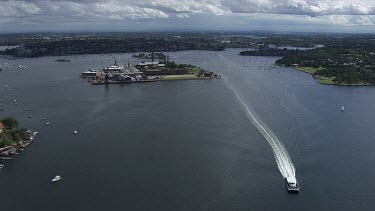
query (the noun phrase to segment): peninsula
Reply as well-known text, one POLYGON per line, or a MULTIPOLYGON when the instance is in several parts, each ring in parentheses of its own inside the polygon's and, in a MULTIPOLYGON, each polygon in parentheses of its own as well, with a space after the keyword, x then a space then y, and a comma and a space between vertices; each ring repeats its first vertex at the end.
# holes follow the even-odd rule
POLYGON ((5 117, 7 118, 0 119, 0 160, 8 160, 12 159, 13 155, 17 155, 19 150, 20 151, 24 150, 28 145, 34 141, 36 136, 39 132, 33 132, 29 130, 22 128, 18 128, 18 122, 14 119, 10 117, 5 117))
POLYGON ((368 40, 368 42, 364 42, 363 39, 354 39, 351 37, 340 37, 332 38, 328 41, 321 39, 323 45, 307 48, 298 48, 288 47, 290 48, 276 47, 266 45, 261 46, 257 49, 239 52, 241 56, 269 56, 282 57, 275 62, 278 66, 292 67, 298 70, 311 74, 314 78, 318 79, 321 84, 334 85, 375 85, 375 57, 374 44, 370 40, 371 36, 364 40, 368 40))

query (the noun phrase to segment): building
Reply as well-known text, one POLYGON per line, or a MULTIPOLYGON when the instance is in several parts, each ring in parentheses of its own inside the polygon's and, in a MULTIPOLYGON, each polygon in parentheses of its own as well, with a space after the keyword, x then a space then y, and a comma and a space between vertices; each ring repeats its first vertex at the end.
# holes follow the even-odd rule
POLYGON ((93 70, 91 69, 87 71, 81 73, 81 77, 84 78, 95 78, 100 75, 99 71, 93 70))
POLYGON ((159 66, 159 62, 144 62, 144 61, 138 64, 139 67, 146 67, 157 68, 159 66))

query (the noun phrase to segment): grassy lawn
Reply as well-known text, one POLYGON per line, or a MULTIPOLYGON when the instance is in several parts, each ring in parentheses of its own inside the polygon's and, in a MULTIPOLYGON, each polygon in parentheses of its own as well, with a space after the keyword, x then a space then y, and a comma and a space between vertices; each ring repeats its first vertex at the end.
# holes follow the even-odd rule
POLYGON ((333 81, 335 78, 336 77, 321 77, 319 80, 319 81, 321 84, 332 85, 336 83, 333 81))
POLYGON ((298 70, 312 74, 316 72, 318 70, 325 69, 322 67, 317 68, 311 67, 299 67, 295 68, 298 69, 298 70))
POLYGON ((205 78, 203 77, 198 77, 195 75, 170 75, 166 76, 162 76, 164 77, 160 80, 189 80, 196 79, 205 78))

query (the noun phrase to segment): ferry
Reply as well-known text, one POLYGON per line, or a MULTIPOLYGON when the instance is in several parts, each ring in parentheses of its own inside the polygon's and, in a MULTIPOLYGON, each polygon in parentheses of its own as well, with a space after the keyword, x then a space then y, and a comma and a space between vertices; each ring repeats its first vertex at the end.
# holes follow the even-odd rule
POLYGON ((290 177, 286 177, 288 178, 285 178, 286 182, 286 184, 288 192, 293 193, 298 193, 299 191, 299 187, 297 182, 295 178, 290 177))

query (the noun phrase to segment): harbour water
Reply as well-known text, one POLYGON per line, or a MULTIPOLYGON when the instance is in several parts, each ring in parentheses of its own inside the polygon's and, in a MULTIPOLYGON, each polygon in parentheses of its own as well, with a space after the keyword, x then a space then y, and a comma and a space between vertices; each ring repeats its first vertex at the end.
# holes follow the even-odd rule
POLYGON ((37 140, 26 150, 12 160, 5 163, 4 169, 0 171, 0 210, 24 210, 355 210, 372 210, 375 205, 375 135, 373 131, 375 123, 375 87, 322 86, 309 75, 290 68, 270 68, 276 58, 266 57, 238 57, 239 49, 229 49, 224 52, 190 51, 170 53, 170 57, 177 63, 189 63, 220 73, 224 78, 220 80, 176 81, 100 86, 93 86, 77 76, 81 71, 112 64, 112 56, 117 57, 120 64, 140 62, 129 54, 73 56, 66 57, 71 62, 61 63, 54 61, 56 57, 13 60, 0 59, 0 64, 6 63, 27 66, 23 68, 6 69, 0 72, 0 99, 4 105, 4 110, 0 112, 0 117, 11 116, 19 120, 21 126, 39 132, 37 140), (300 194, 296 195, 287 193, 280 163, 293 170, 301 188, 300 194), (281 146, 287 158, 278 159, 275 149, 251 117, 250 112, 281 146), (61 175, 63 179, 57 184, 49 183, 55 175, 61 175), (51 123, 47 126, 42 120, 43 116, 51 123), (9 90, 2 90, 7 83, 9 90), (343 104, 346 111, 340 111, 343 104), (291 162, 285 165, 285 159, 291 162), (16 98, 18 105, 13 104, 16 98))

